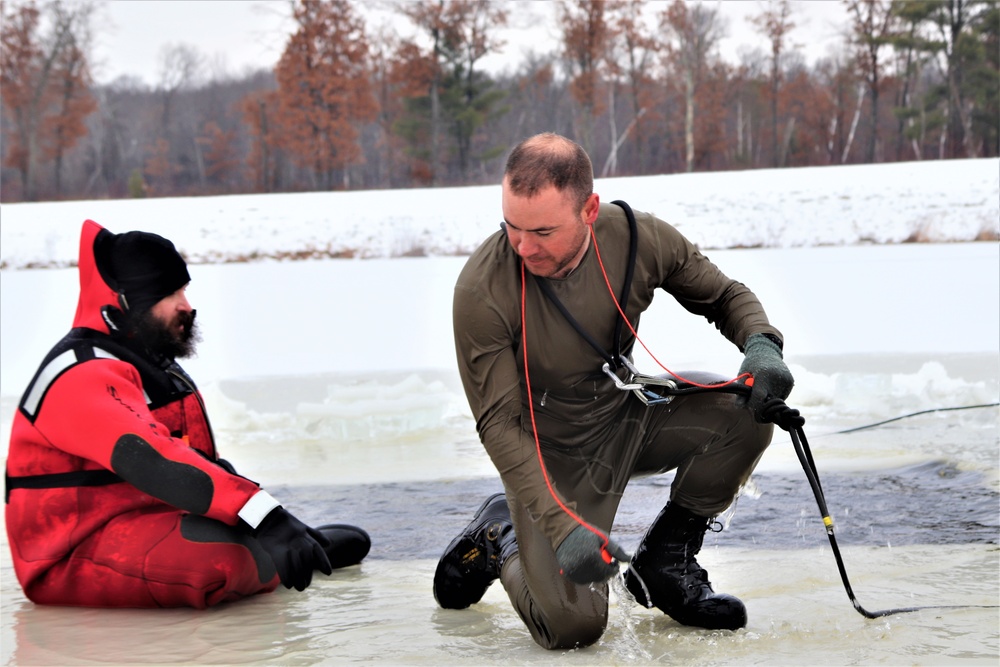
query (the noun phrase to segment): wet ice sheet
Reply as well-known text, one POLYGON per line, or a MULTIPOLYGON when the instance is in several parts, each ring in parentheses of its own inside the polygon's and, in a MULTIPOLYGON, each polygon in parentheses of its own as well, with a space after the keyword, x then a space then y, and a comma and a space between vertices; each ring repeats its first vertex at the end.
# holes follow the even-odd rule
MULTIPOLYGON (((374 552, 363 566, 322 579, 304 595, 286 591, 203 612, 180 610, 136 611, 41 608, 26 602, 13 577, 5 535, 0 546, 3 664, 330 664, 552 663, 556 657, 535 647, 497 585, 473 611, 449 613, 436 608, 430 588, 436 554, 499 481, 474 432, 454 371, 386 371, 453 364, 448 298, 461 258, 429 263, 444 271, 427 280, 422 264, 306 263, 260 267, 198 267, 199 304, 211 333, 192 372, 203 385, 222 454, 309 519, 356 521, 374 532, 374 552), (263 299, 288 305, 288 313, 312 312, 316 302, 339 304, 295 336, 296 345, 273 346, 284 337, 266 325, 287 320, 271 314, 246 324, 263 299), (360 402, 375 394, 387 404, 351 420, 326 399, 360 402), (408 391, 433 395, 439 403, 427 406, 390 390, 415 374, 420 384, 408 391), (369 325, 366 340, 339 318, 346 313, 369 325), (273 376, 248 381, 246 368, 273 376), (399 331, 398 322, 414 322, 416 330, 399 331), (317 287, 302 299, 300 284, 317 287)), ((791 253, 713 253, 759 293, 787 337, 798 384, 790 402, 807 416, 806 428, 843 543, 846 564, 859 599, 868 609, 925 604, 998 604, 996 541, 981 543, 996 525, 983 518, 996 498, 999 442, 998 409, 929 414, 851 435, 831 435, 838 430, 929 408, 998 400, 996 244, 970 246, 821 249, 791 253), (975 516, 974 544, 954 543, 964 532, 953 524, 958 514, 975 516), (974 284, 984 312, 972 312, 961 298, 974 284), (937 536, 931 546, 917 539, 924 531, 937 536)), ((736 633, 715 633, 680 627, 658 614, 612 601, 611 623, 601 645, 557 658, 563 664, 725 663, 754 664, 997 664, 998 613, 995 609, 940 610, 867 621, 854 611, 844 593, 812 500, 786 436, 779 434, 761 462, 757 491, 740 500, 729 530, 707 539, 703 560, 719 588, 743 596, 750 610, 750 627, 736 633)), ((3 392, 0 437, 6 446, 16 398, 47 348, 63 333, 75 301, 75 273, 4 272, 3 392), (44 302, 37 329, 25 327, 19 314, 36 310, 44 302)), ((720 371, 739 367, 738 354, 708 326, 686 326, 695 319, 666 307, 642 323, 653 350, 690 354, 684 367, 720 371)), ((627 493, 617 530, 631 547, 662 504, 666 477, 627 493)))
MULTIPOLYGON (((619 592, 612 591, 609 628, 598 645, 582 650, 551 653, 535 646, 498 585, 492 586, 482 602, 467 610, 448 611, 437 608, 430 591, 435 560, 386 561, 377 559, 322 578, 303 594, 285 591, 209 610, 98 610, 36 607, 22 599, 10 583, 9 556, 4 561, 3 663, 9 665, 190 664, 314 665, 367 663, 401 665, 480 664, 709 664, 802 665, 884 664, 888 665, 995 664, 998 654, 997 609, 936 609, 866 621, 849 603, 827 549, 783 551, 710 550, 703 559, 718 587, 743 597, 749 612, 749 626, 736 632, 699 630, 680 626, 658 612, 626 603, 619 592)), ((996 547, 980 546, 849 548, 844 553, 859 600, 868 610, 928 604, 996 604, 1000 564, 996 547)))
MULTIPOLYGON (((294 405, 278 414, 290 422, 266 436, 238 424, 254 416, 251 384, 225 398, 238 405, 216 426, 227 443, 226 454, 311 524, 334 519, 362 524, 372 532, 373 551, 363 565, 320 578, 303 595, 286 590, 210 610, 98 610, 37 607, 24 599, 13 576, 6 538, 0 546, 3 610, 3 664, 343 664, 360 663, 432 665, 446 663, 551 664, 555 656, 535 646, 497 584, 476 607, 462 612, 438 610, 431 593, 432 573, 440 550, 465 523, 482 496, 500 487, 489 461, 461 418, 445 418, 390 437, 395 421, 384 424, 383 438, 348 438, 331 446, 294 426, 294 405)), ((561 664, 914 664, 995 664, 998 657, 998 609, 938 609, 868 621, 854 611, 844 591, 810 492, 801 475, 786 465, 789 445, 779 432, 751 489, 739 502, 726 531, 708 535, 701 558, 717 588, 741 596, 749 606, 750 624, 738 632, 713 632, 682 627, 656 612, 623 603, 621 591, 612 594, 609 628, 598 646, 559 654, 561 664)), ((868 610, 927 605, 998 605, 997 493, 989 473, 996 468, 998 411, 994 408, 947 415, 926 415, 855 434, 821 435, 843 425, 843 418, 807 424, 846 564, 857 598, 868 610), (887 469, 871 463, 905 458, 912 463, 887 469)), ((667 495, 670 475, 636 482, 626 493, 614 533, 631 550, 667 495)), ((279 383, 270 389, 288 394, 279 383)))

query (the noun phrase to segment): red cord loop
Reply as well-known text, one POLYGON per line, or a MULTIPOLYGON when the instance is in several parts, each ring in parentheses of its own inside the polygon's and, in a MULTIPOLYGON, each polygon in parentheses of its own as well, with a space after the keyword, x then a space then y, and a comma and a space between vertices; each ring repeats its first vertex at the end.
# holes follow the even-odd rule
POLYGON ((524 360, 524 372, 531 424, 536 447, 537 458, 548 490, 551 496, 562 510, 579 524, 603 540, 602 549, 602 557, 606 552, 606 548, 609 543, 609 537, 601 531, 590 524, 564 504, 555 491, 550 479, 544 460, 537 431, 528 365, 528 356, 525 309, 526 297, 525 263, 521 260, 521 313, 522 349, 524 360))
POLYGON ((593 227, 591 224, 590 229, 591 238, 595 249, 595 254, 601 269, 604 280, 616 308, 629 330, 642 347, 660 368, 687 384, 701 388, 708 388, 723 387, 735 383, 744 378, 748 379, 748 386, 752 385, 752 377, 749 373, 745 373, 725 382, 709 385, 702 384, 688 379, 672 371, 659 361, 642 340, 624 312, 615 294, 604 266, 593 227))
MULTIPOLYGON (((525 267, 523 259, 520 263, 521 291, 521 317, 522 351, 524 359, 524 373, 532 432, 535 442, 538 461, 549 493, 563 511, 578 523, 603 540, 601 550, 603 559, 610 564, 614 557, 606 550, 610 540, 608 536, 567 507, 555 491, 548 473, 543 457, 536 425, 528 362, 528 353, 526 327, 526 290, 525 267)), ((685 378, 671 371, 656 358, 639 336, 620 305, 612 287, 600 254, 593 225, 589 224, 590 234, 605 283, 619 314, 635 338, 651 357, 663 370, 686 383, 701 388, 723 387, 747 377, 747 384, 752 386, 752 377, 747 372, 727 382, 710 385, 701 384, 685 378)))

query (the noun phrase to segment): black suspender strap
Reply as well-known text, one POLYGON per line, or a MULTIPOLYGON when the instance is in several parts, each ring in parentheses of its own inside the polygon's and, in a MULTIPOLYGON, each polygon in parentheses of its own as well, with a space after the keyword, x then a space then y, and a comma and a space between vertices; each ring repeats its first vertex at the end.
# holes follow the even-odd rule
POLYGON ((85 470, 60 473, 20 476, 11 477, 5 473, 5 503, 9 501, 10 492, 14 489, 46 489, 87 486, 103 486, 123 482, 124 480, 110 470, 85 470))
MULTIPOLYGON (((637 248, 638 240, 637 225, 633 210, 624 200, 616 200, 611 202, 621 207, 625 213, 630 227, 630 247, 625 279, 618 303, 622 313, 626 312, 633 279, 637 255, 637 248)), ((620 314, 616 322, 615 338, 616 352, 619 357, 622 355, 621 340, 624 317, 620 314)), ((612 368, 617 369, 619 364, 612 364, 612 368)))
MULTIPOLYGON (((609 365, 613 370, 620 367, 619 358, 622 354, 621 343, 623 319, 621 313, 616 316, 615 337, 615 350, 616 356, 609 353, 585 330, 560 301, 546 279, 532 275, 542 292, 557 308, 578 333, 609 365)), ((618 301, 623 313, 626 309, 634 274, 638 240, 637 225, 633 211, 627 203, 621 200, 611 202, 623 208, 629 224, 630 236, 629 258, 626 267, 626 275, 618 301)))

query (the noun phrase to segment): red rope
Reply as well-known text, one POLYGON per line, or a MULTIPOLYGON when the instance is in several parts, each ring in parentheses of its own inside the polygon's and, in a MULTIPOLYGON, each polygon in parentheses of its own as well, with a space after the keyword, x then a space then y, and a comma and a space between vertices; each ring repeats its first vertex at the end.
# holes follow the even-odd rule
POLYGON ((747 384, 752 384, 752 376, 748 373, 744 373, 728 381, 710 385, 701 384, 685 378, 669 369, 657 359, 642 340, 624 312, 616 297, 601 257, 593 225, 591 223, 590 231, 596 254, 606 285, 616 308, 630 331, 642 347, 649 355, 663 370, 684 382, 693 386, 704 388, 722 387, 735 383, 744 378, 749 378, 747 384))
MULTIPOLYGON (((584 527, 602 540, 602 551, 606 561, 610 562, 611 558, 606 549, 609 543, 609 537, 570 509, 560 498, 553 487, 543 456, 537 429, 530 381, 526 326, 526 291, 525 268, 523 259, 520 263, 521 283, 521 311, 522 349, 524 360, 524 373, 532 432, 534 438, 539 465, 548 490, 552 498, 563 511, 580 525, 584 527)), ((663 370, 690 385, 705 388, 726 386, 748 377, 747 385, 752 383, 752 377, 748 372, 726 382, 710 385, 701 384, 685 378, 670 370, 656 358, 639 336, 620 305, 612 287, 600 254, 595 233, 591 223, 590 231, 596 254, 606 285, 618 312, 635 338, 651 357, 663 370)))
POLYGON ((608 546, 609 537, 570 509, 559 497, 552 484, 544 460, 536 425, 528 365, 528 354, 526 328, 526 290, 525 269, 523 259, 521 265, 521 313, 522 349, 524 360, 524 373, 532 432, 534 437, 538 461, 548 490, 551 496, 562 510, 579 524, 603 540, 602 551, 608 546))

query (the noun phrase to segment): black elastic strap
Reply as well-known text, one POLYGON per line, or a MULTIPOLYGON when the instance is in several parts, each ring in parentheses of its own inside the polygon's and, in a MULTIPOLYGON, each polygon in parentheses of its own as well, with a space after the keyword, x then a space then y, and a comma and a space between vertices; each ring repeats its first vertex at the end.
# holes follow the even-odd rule
MULTIPOLYGON (((621 341, 624 318, 619 314, 616 319, 615 334, 615 349, 617 353, 617 357, 607 352, 579 323, 565 307, 554 292, 546 279, 532 275, 542 292, 557 308, 578 333, 609 365, 613 369, 617 369, 621 366, 619 359, 622 354, 621 341)), ((630 245, 628 262, 626 268, 626 275, 618 302, 623 312, 627 306, 627 300, 631 290, 637 254, 637 225, 633 211, 627 203, 621 200, 611 202, 623 208, 629 224, 630 232, 630 245)))
MULTIPOLYGON (((623 200, 616 200, 611 202, 621 207, 625 212, 630 228, 630 242, 629 257, 626 270, 626 277, 618 303, 623 313, 626 312, 628 300, 632 285, 637 255, 637 248, 638 240, 637 225, 633 211, 629 205, 623 200)), ((616 323, 615 338, 616 349, 619 357, 622 355, 621 344, 622 329, 624 318, 619 316, 616 323)))
POLYGON ((10 492, 14 489, 46 489, 76 487, 103 486, 123 482, 124 480, 110 470, 86 470, 70 472, 10 477, 5 471, 5 503, 9 502, 10 492))

